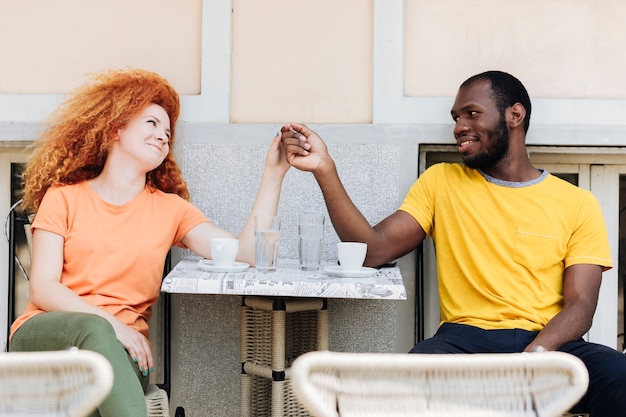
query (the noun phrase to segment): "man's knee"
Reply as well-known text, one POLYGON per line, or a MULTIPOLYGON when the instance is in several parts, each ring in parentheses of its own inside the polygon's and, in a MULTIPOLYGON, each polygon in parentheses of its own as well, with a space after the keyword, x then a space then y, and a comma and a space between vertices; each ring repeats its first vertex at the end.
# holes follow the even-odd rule
POLYGON ((589 373, 589 390, 585 398, 589 403, 589 407, 598 415, 626 415, 626 355, 606 346, 582 341, 570 343, 559 349, 575 356, 583 361, 589 373), (609 414, 603 414, 605 410, 609 414))

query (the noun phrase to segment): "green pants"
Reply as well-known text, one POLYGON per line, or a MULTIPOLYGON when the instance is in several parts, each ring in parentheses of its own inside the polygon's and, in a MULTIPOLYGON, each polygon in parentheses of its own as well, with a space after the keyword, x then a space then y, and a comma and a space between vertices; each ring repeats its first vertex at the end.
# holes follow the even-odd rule
POLYGON ((144 393, 149 381, 149 377, 144 377, 117 338, 112 327, 108 321, 103 318, 93 314, 70 312, 50 312, 37 315, 26 321, 12 336, 10 344, 10 351, 46 351, 63 350, 74 346, 80 349, 94 351, 101 354, 108 359, 112 366, 114 375, 114 382, 112 390, 108 397, 91 416, 96 417, 147 417, 147 410, 144 397, 144 393))

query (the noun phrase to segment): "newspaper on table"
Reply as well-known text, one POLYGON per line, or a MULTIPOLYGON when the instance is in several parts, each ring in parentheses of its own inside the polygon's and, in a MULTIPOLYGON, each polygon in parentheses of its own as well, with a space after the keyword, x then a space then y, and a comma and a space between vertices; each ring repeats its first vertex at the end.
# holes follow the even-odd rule
POLYGON ((199 259, 190 258, 180 261, 164 279, 161 290, 170 293, 187 293, 210 294, 309 297, 405 300, 407 296, 399 267, 381 268, 372 276, 357 278, 344 278, 331 276, 324 271, 300 271, 296 262, 285 260, 281 261, 275 272, 261 272, 253 268, 248 268, 241 272, 211 272, 201 269, 198 264, 199 259))

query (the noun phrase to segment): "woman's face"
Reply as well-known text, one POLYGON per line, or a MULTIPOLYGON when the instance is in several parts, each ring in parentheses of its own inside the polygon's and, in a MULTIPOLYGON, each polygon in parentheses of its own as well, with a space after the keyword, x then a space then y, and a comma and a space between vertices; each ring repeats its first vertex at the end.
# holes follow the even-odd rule
POLYGON ((123 128, 118 130, 118 141, 120 148, 134 159, 143 163, 144 169, 148 172, 158 167, 168 155, 169 151, 169 139, 171 134, 169 117, 166 111, 160 106, 154 103, 149 105, 129 120, 128 124, 123 128))

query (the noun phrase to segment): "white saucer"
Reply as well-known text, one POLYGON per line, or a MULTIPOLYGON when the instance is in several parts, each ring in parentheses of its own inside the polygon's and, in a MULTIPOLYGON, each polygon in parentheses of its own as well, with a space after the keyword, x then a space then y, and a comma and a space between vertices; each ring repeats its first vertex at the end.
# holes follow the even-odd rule
POLYGON ((376 274, 378 270, 374 268, 363 267, 359 270, 350 271, 342 270, 340 266, 326 266, 323 270, 332 276, 346 278, 359 278, 368 277, 376 274))
POLYGON ((249 264, 242 262, 236 262, 232 265, 228 266, 215 266, 212 260, 201 259, 198 263, 200 269, 210 272, 242 272, 249 268, 249 264))

